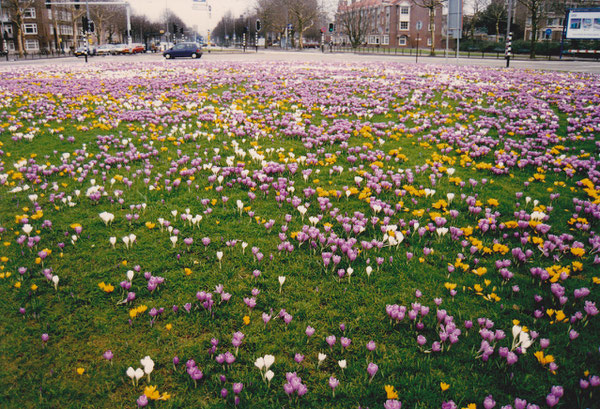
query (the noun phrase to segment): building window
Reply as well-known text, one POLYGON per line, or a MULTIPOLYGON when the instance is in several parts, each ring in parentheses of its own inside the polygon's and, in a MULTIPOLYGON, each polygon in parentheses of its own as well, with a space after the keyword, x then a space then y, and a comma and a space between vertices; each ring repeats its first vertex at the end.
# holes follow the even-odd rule
POLYGON ((28 23, 23 25, 23 29, 25 34, 36 34, 38 33, 37 24, 33 23, 28 23))
POLYGON ((427 45, 430 46, 431 46, 432 43, 431 38, 428 38, 427 41, 427 45))
POLYGON ((13 51, 14 52, 15 50, 15 46, 14 42, 10 41, 8 43, 8 47, 9 51, 13 51))
POLYGON ((36 12, 35 8, 26 8, 23 13, 23 17, 26 18, 31 19, 36 18, 36 12))
POLYGON ((410 9, 409 7, 401 7, 401 9, 400 10, 402 15, 409 15, 410 9))
POLYGON ((401 21, 400 24, 400 30, 408 30, 409 28, 409 22, 407 21, 401 21))
POLYGON ((38 51, 39 49, 39 43, 37 39, 27 39, 25 43, 25 49, 28 51, 38 51))
MULTIPOLYGON (((432 31, 432 29, 431 24, 428 24, 428 31, 432 31)), ((433 31, 435 31, 435 23, 433 26, 433 31)))
POLYGON ((379 36, 377 36, 371 35, 370 37, 369 35, 368 43, 371 44, 379 44, 380 42, 379 36))
POLYGON ((48 15, 48 19, 51 20, 53 19, 53 16, 52 9, 47 9, 48 15))
POLYGON ((63 35, 73 35, 73 30, 72 26, 60 26, 60 34, 63 35))
POLYGON ((7 33, 9 38, 12 38, 13 36, 13 29, 12 25, 5 25, 4 28, 5 32, 7 33))
POLYGON ((388 35, 384 35, 382 38, 382 45, 389 45, 389 37, 388 35))
POLYGON ((398 44, 401 46, 406 46, 407 42, 407 37, 405 36, 400 36, 398 39, 398 44))

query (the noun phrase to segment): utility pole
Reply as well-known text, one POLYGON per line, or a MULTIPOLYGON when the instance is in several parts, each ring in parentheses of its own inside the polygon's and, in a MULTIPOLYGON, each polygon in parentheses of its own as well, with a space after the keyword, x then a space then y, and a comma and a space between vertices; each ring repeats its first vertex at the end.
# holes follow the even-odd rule
POLYGON ((7 40, 8 34, 5 30, 4 26, 4 22, 2 18, 2 9, 1 0, 0 1, 0 27, 3 43, 3 50, 6 54, 6 58, 7 62, 9 60, 8 51, 8 45, 7 40))
POLYGON ((89 46, 89 24, 90 18, 89 5, 88 0, 86 0, 86 25, 87 26, 83 27, 85 38, 85 60, 86 64, 88 62, 89 46))

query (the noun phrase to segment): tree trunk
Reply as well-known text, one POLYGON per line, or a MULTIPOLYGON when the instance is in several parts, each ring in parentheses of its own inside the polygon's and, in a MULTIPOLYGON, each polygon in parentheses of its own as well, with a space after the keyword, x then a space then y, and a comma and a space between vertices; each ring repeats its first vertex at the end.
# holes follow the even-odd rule
POLYGON ((74 17, 72 22, 73 34, 73 45, 72 45, 74 49, 77 49, 78 43, 78 30, 77 21, 74 17))
POLYGON ((17 39, 18 53, 20 57, 24 56, 24 38, 23 32, 20 25, 18 26, 17 27, 17 39))
POLYGON ((537 37, 537 23, 538 15, 537 10, 531 10, 532 24, 532 28, 530 44, 530 59, 534 59, 535 57, 535 48, 537 37))
POLYGON ((495 23, 496 35, 496 42, 500 41, 499 40, 499 19, 497 19, 495 23))

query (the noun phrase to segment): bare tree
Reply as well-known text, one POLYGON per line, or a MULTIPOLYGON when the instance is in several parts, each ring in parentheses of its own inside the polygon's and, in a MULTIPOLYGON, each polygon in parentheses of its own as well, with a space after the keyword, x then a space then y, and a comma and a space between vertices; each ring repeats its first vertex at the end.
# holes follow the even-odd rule
POLYGON ((78 9, 75 8, 75 6, 71 6, 72 19, 73 37, 73 47, 77 49, 79 38, 79 23, 81 19, 86 13, 85 8, 81 7, 78 9))
POLYGON ((16 27, 17 49, 19 56, 22 57, 25 51, 24 48, 24 35, 23 31, 24 17, 25 10, 33 6, 36 0, 5 0, 3 4, 9 10, 9 14, 12 22, 16 27))
MULTIPOLYGON (((288 9, 285 1, 279 0, 257 0, 255 7, 256 18, 260 19, 262 24, 262 30, 265 34, 270 32, 280 34, 284 32, 286 27, 286 23, 288 19, 288 9)), ((265 47, 269 43, 265 40, 265 47)))
POLYGON ((337 24, 342 33, 348 36, 349 41, 352 47, 356 48, 365 42, 367 34, 371 29, 372 20, 369 15, 368 9, 359 7, 359 3, 355 3, 348 5, 345 2, 340 4, 336 18, 337 24))
POLYGON ((108 5, 98 5, 90 6, 90 17, 94 22, 96 39, 98 44, 102 44, 104 38, 104 34, 107 27, 117 20, 124 20, 124 10, 123 6, 106 4, 108 5))
POLYGON ((530 58, 533 59, 535 58, 535 47, 537 40, 537 34, 538 28, 544 17, 545 13, 544 6, 545 0, 517 0, 524 6, 525 6, 531 18, 531 27, 530 50, 530 58))
POLYGON ((303 38, 306 31, 313 26, 319 15, 319 5, 317 0, 305 0, 301 1, 293 0, 287 0, 289 13, 290 13, 291 22, 294 26, 295 32, 299 33, 299 46, 301 50, 303 47, 303 38))
POLYGON ((446 2, 446 0, 412 0, 415 5, 424 8, 428 10, 429 14, 429 30, 431 38, 431 44, 430 55, 435 56, 435 14, 438 9, 440 13, 443 6, 446 2))

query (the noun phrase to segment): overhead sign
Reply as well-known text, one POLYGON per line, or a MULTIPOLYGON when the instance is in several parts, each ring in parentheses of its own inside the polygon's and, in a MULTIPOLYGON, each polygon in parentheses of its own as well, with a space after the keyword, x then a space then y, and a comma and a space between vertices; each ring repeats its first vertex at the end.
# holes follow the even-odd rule
POLYGON ((462 38, 463 9, 463 0, 448 0, 448 34, 452 36, 455 39, 462 38))
POLYGON ((566 39, 600 39, 600 8, 589 8, 587 9, 573 9, 569 11, 566 34, 566 39))
POLYGON ((207 4, 206 5, 206 0, 192 0, 192 9, 195 10, 206 10, 207 4))

